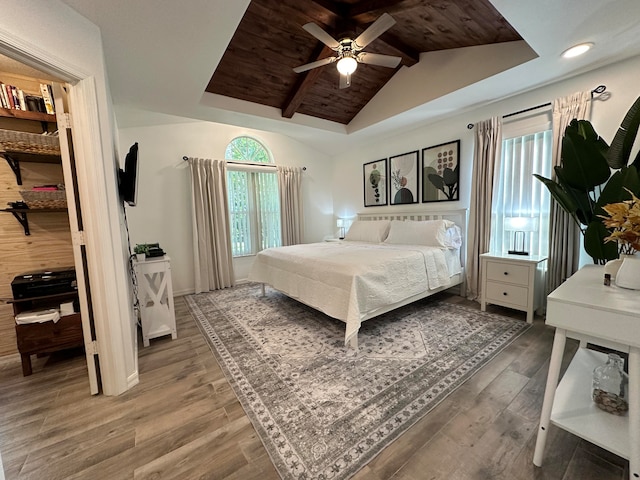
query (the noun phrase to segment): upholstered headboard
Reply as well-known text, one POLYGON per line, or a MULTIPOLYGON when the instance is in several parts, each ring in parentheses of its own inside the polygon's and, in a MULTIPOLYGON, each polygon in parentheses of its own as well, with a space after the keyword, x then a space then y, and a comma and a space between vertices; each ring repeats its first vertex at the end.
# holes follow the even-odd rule
POLYGON ((453 210, 432 211, 424 212, 401 212, 379 213, 361 213, 357 214, 358 220, 406 220, 419 221, 444 219, 452 221, 461 228, 463 243, 460 249, 461 263, 464 268, 465 264, 467 243, 467 209, 455 209, 453 210))

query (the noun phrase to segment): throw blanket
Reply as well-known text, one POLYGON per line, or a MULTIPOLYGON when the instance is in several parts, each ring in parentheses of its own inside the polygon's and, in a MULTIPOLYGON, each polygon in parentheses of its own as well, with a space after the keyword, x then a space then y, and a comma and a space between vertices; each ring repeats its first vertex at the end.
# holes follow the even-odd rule
POLYGON ((359 242, 324 242, 267 249, 258 254, 248 280, 267 284, 306 304, 346 323, 345 343, 357 334, 363 318, 373 316, 378 309, 401 302, 413 296, 424 294, 430 290, 449 285, 451 275, 460 272, 449 272, 443 249, 438 247, 374 244, 359 242))

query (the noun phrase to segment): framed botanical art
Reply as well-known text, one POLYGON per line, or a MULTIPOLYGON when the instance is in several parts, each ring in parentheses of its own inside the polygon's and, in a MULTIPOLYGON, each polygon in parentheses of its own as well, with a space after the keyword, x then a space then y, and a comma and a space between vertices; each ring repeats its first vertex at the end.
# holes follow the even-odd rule
POLYGON ((387 158, 367 163, 363 165, 364 207, 387 205, 387 158))
POLYGON ((460 140, 450 142, 422 149, 422 167, 421 171, 422 179, 422 202, 454 201, 459 199, 459 162, 460 140))
POLYGON ((419 153, 417 150, 400 155, 389 157, 389 164, 390 205, 418 203, 418 157, 419 153))

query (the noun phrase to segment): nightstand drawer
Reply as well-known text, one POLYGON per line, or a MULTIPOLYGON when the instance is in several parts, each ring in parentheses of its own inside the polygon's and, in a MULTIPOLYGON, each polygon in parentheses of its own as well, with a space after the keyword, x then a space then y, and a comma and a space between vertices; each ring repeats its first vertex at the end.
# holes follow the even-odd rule
POLYGON ((506 282, 524 286, 529 286, 529 274, 530 268, 525 265, 517 265, 501 262, 487 261, 486 263, 487 273, 486 271, 487 280, 502 282, 506 282))
POLYGON ((489 303, 507 303, 511 305, 518 306, 526 308, 528 305, 528 288, 511 285, 505 283, 491 282, 487 282, 485 295, 486 299, 489 303))

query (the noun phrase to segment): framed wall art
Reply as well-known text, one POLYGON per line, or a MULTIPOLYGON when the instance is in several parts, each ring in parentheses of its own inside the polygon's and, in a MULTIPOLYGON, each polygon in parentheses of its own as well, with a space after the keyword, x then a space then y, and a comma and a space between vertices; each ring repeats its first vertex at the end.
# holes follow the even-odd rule
POLYGON ((421 171, 422 179, 422 203, 459 200, 459 162, 460 140, 450 142, 422 149, 422 167, 421 171))
POLYGON ((390 205, 418 203, 418 184, 419 180, 418 171, 418 157, 419 153, 417 150, 400 155, 389 157, 389 164, 390 205))
POLYGON ((388 204, 387 195, 387 158, 382 159, 363 164, 364 207, 376 206, 383 206, 388 204))

